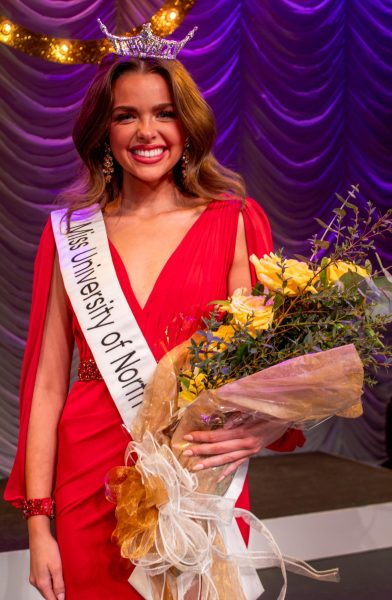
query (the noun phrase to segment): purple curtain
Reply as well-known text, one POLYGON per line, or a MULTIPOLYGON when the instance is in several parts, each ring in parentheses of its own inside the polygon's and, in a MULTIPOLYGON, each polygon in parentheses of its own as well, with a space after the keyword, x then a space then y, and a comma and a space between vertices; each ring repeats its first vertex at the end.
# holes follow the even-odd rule
MULTIPOLYGON (((371 199, 380 211, 391 205, 392 29, 392 6, 390 0, 214 0, 198 0, 174 36, 179 39, 197 23, 200 31, 180 55, 215 111, 219 134, 215 152, 222 162, 244 174, 250 195, 259 201, 271 220, 276 247, 285 246, 288 252, 306 252, 308 238, 319 231, 315 216, 327 221, 336 202, 334 191, 344 194, 351 184, 360 183, 360 204, 371 199)), ((76 157, 71 140, 72 123, 96 66, 86 65, 69 66, 47 62, 2 46, 0 69, 4 134, 1 143, 1 161, 3 217, 1 224, 5 248, 2 262, 4 354, 1 369, 3 392, 0 402, 0 450, 2 474, 8 473, 15 450, 18 425, 18 378, 27 328, 33 258, 40 233, 58 191, 67 184, 75 171, 76 157)), ((39 0, 3 0, 3 12, 12 20, 32 30, 56 36, 87 39, 100 37, 97 17, 119 34, 146 20, 163 4, 163 0, 124 0, 120 3, 103 0, 71 0, 54 2, 39 0)), ((322 449, 373 462, 385 460, 385 406, 391 394, 390 379, 382 372, 379 384, 366 396, 364 417, 356 421, 330 420, 309 433, 309 440, 304 450, 322 449)), ((385 239, 377 247, 386 264, 389 258, 385 239)))

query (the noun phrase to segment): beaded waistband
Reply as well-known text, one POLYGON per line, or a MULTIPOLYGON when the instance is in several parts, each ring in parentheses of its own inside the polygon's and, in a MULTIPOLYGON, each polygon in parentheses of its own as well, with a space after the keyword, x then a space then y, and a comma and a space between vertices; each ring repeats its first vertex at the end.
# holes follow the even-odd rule
POLYGON ((97 380, 104 380, 100 372, 94 359, 85 359, 80 361, 78 368, 78 380, 84 382, 92 381, 97 380))

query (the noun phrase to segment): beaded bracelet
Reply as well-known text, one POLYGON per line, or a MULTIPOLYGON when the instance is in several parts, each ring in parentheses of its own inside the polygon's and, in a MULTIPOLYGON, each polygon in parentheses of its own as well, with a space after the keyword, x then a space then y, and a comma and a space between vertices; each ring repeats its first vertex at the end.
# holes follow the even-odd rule
POLYGON ((23 501, 22 507, 24 516, 26 520, 32 516, 41 515, 47 515, 50 519, 54 519, 54 515, 55 501, 51 498, 47 498, 31 499, 27 499, 23 501))

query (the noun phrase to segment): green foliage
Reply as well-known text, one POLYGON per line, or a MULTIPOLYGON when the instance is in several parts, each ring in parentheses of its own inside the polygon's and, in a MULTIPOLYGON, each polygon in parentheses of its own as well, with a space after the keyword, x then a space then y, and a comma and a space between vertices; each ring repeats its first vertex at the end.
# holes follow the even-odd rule
MULTIPOLYGON (((240 325, 235 322, 232 314, 219 312, 219 306, 228 306, 227 301, 221 301, 205 322, 208 333, 203 332, 203 339, 197 343, 193 341, 191 349, 191 368, 199 367, 205 374, 209 387, 217 387, 228 380, 237 379, 303 354, 322 351, 347 344, 354 344, 366 368, 376 369, 381 362, 388 367, 392 364, 392 347, 386 343, 385 336, 388 325, 392 320, 392 277, 380 263, 380 269, 371 273, 370 256, 375 253, 374 240, 379 236, 386 235, 392 231, 392 210, 381 216, 377 215, 374 206, 369 202, 363 215, 354 202, 359 187, 353 186, 346 199, 337 196, 341 206, 333 210, 334 216, 329 225, 318 220, 324 229, 322 235, 311 239, 311 258, 297 257, 300 261, 306 262, 315 274, 308 284, 316 288, 317 293, 312 293, 306 288, 294 296, 287 296, 286 268, 282 252, 278 253, 281 261, 277 264, 281 270, 278 276, 282 283, 280 292, 270 293, 259 282, 252 290, 253 295, 264 297, 266 303, 273 303, 274 319, 269 329, 258 331, 252 335, 249 326, 252 314, 247 325, 240 325), (342 261, 366 268, 369 275, 365 278, 353 270, 342 275, 335 283, 328 277, 328 267, 342 261), (211 338, 222 324, 231 324, 235 330, 232 339, 221 346, 210 347, 211 338), (327 250, 328 256, 319 256, 327 250), (327 236, 334 241, 325 240, 327 236)), ((373 383, 368 369, 366 377, 367 383, 373 383)))

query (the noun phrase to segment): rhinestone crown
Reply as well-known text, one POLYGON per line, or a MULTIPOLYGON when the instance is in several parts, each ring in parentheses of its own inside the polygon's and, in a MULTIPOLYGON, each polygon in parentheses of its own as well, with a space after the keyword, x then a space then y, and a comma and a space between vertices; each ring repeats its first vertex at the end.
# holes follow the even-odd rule
POLYGON ((183 40, 179 41, 171 40, 167 40, 153 34, 150 22, 142 25, 142 29, 139 35, 130 37, 116 36, 109 33, 107 27, 98 19, 101 30, 108 39, 112 45, 116 54, 140 58, 146 58, 175 59, 177 55, 185 45, 194 35, 198 27, 194 27, 186 36, 183 40))

